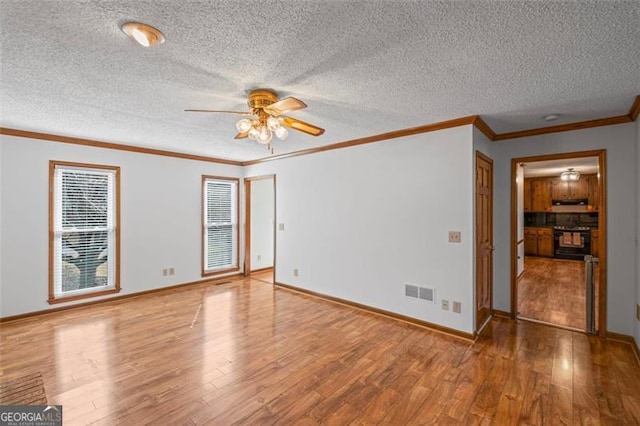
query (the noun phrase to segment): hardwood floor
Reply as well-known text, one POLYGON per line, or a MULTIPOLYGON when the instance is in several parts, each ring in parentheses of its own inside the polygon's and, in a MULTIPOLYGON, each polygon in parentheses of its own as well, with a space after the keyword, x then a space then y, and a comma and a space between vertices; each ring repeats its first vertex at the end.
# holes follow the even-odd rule
POLYGON ((524 273, 518 281, 518 308, 519 316, 558 325, 584 330, 586 329, 584 262, 526 256, 524 273))
POLYGON ((276 287, 257 280, 241 279, 220 285, 202 284, 0 324, 1 361, 0 382, 7 383, 29 375, 41 375, 48 403, 63 405, 65 425, 88 424, 339 424, 640 424, 640 368, 629 344, 527 322, 495 318, 475 343, 367 312, 276 287))

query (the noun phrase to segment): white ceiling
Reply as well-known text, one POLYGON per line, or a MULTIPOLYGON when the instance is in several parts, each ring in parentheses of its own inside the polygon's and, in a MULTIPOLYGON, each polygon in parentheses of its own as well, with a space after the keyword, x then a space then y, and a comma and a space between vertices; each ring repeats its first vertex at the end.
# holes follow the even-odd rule
POLYGON ((572 158, 564 159, 529 162, 524 165, 524 176, 528 178, 531 177, 557 176, 559 177, 561 173, 571 168, 583 174, 597 174, 599 170, 598 161, 598 157, 583 157, 581 158, 572 158))
POLYGON ((239 160, 267 157, 265 148, 250 140, 234 141, 236 115, 184 113, 184 108, 245 109, 246 92, 263 86, 304 100, 309 107, 290 116, 327 128, 325 134, 317 138, 293 131, 285 142, 274 142, 276 154, 280 154, 479 113, 497 134, 545 126, 542 116, 549 113, 563 114, 557 124, 626 114, 640 90, 640 1, 362 1, 317 0, 313 1, 84 1, 0 0, 1 54, 1 126, 239 160), (164 44, 145 50, 121 33, 120 24, 133 20, 159 27, 168 38, 164 44))

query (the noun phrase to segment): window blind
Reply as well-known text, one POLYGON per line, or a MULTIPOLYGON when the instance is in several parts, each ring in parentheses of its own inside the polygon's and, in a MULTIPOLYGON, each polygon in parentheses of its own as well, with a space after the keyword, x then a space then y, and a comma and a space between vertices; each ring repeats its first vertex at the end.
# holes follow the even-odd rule
POLYGON ((96 169, 72 166, 56 165, 54 172, 54 207, 53 211, 54 237, 54 298, 64 297, 104 290, 115 287, 115 257, 116 215, 115 186, 116 170, 96 169))
POLYGON ((237 267, 237 181, 206 178, 204 184, 204 258, 205 272, 210 272, 237 267))

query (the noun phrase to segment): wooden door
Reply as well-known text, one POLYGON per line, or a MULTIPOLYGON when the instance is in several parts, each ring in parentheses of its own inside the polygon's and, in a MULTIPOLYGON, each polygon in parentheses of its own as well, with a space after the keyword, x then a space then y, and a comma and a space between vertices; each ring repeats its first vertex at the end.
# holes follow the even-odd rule
POLYGON ((476 332, 480 330, 491 316, 492 310, 493 241, 492 223, 493 219, 492 199, 493 195, 493 161, 488 157, 477 151, 476 156, 476 269, 476 332))

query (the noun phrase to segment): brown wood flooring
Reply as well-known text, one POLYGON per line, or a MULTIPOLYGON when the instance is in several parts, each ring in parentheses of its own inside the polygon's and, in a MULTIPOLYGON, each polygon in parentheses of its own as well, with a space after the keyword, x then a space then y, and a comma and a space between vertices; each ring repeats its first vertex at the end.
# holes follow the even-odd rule
POLYGON ((532 323, 498 318, 491 321, 475 343, 374 314, 283 289, 253 279, 239 279, 223 285, 202 284, 0 324, 0 381, 7 382, 32 374, 41 374, 48 403, 63 405, 65 425, 100 424, 108 425, 169 424, 426 424, 612 424, 640 424, 640 368, 629 344, 532 323))
POLYGON ((584 262, 567 260, 541 258, 526 256, 525 261, 524 273, 518 281, 518 308, 519 316, 582 330, 586 330, 586 313, 584 267, 584 262))

